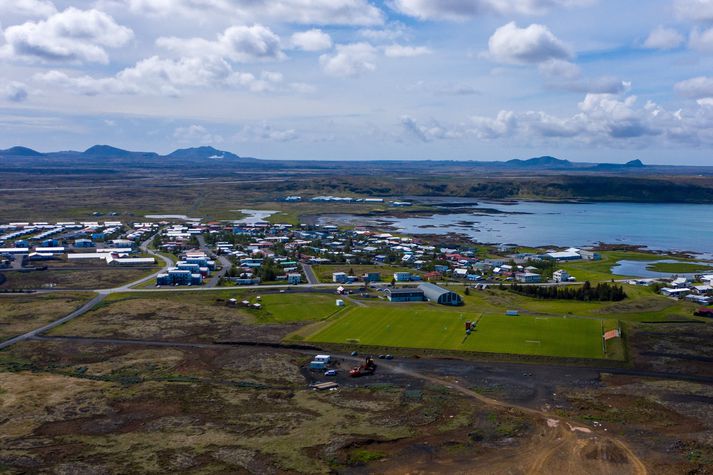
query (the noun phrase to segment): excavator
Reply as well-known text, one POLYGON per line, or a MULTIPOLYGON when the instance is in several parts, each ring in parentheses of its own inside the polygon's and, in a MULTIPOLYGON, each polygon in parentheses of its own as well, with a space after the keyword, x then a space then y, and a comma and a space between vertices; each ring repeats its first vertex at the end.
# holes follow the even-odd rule
POLYGON ((350 377, 358 377, 366 375, 370 375, 374 373, 376 369, 376 365, 373 360, 371 356, 367 356, 364 363, 351 369, 349 373, 350 377))

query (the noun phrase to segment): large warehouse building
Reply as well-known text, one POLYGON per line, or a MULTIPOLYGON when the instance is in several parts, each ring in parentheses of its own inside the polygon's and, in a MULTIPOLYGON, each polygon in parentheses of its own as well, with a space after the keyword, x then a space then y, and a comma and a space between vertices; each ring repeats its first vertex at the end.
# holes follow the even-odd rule
POLYGON ((422 291, 425 297, 429 301, 443 305, 458 306, 463 304, 463 300, 459 294, 430 283, 423 283, 418 286, 418 289, 422 291))

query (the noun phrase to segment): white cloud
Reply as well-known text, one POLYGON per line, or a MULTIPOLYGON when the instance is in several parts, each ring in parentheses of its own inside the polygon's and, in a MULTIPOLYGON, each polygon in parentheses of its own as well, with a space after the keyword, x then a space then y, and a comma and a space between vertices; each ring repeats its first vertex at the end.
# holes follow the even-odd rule
POLYGON ((551 60, 570 60, 574 55, 570 47, 557 38, 545 25, 533 24, 525 28, 519 28, 515 22, 510 22, 496 30, 489 40, 489 56, 497 62, 513 64, 536 64, 551 60))
POLYGON ((13 102, 22 102, 27 100, 29 94, 27 86, 23 83, 15 81, 11 81, 5 86, 0 88, 0 94, 7 100, 13 102))
POLYGON ((218 36, 216 40, 212 41, 201 38, 190 38, 186 39, 174 37, 162 37, 155 40, 158 46, 176 53, 180 56, 196 56, 212 55, 238 62, 247 62, 284 59, 285 55, 281 49, 280 38, 268 28, 262 25, 255 25, 251 26, 231 26, 218 36))
POLYGON ((696 99, 707 98, 713 98, 713 77, 700 76, 676 83, 674 87, 677 92, 683 96, 696 99))
POLYGON ((311 30, 295 33, 291 36, 290 43, 292 47, 306 51, 319 51, 328 49, 332 47, 332 40, 329 34, 325 33, 319 29, 311 29, 311 30))
POLYGON ((240 88, 255 92, 265 92, 274 90, 277 84, 282 81, 282 74, 264 71, 259 78, 252 74, 233 70, 230 64, 221 58, 213 57, 191 57, 174 60, 155 56, 143 60, 111 77, 95 78, 87 75, 79 76, 71 76, 61 71, 52 71, 36 75, 35 79, 49 85, 63 88, 80 95, 120 94, 136 95, 141 94, 151 95, 178 96, 186 89, 195 88, 240 88))
POLYGON ((391 7, 401 13, 424 20, 440 20, 463 21, 487 14, 510 15, 516 14, 533 15, 541 15, 554 8, 583 6, 591 4, 592 0, 391 0, 391 7))
POLYGON ((676 13, 679 18, 684 19, 698 21, 709 21, 713 20, 713 0, 675 0, 674 7, 676 13))
POLYGON ((71 7, 62 12, 54 14, 47 19, 8 27, 4 32, 5 44, 2 49, 3 56, 13 58, 39 59, 45 61, 66 61, 75 62, 80 61, 108 63, 109 59, 105 48, 114 48, 126 45, 133 37, 132 30, 116 23, 112 17, 98 10, 81 10, 71 7))
POLYGON ((555 89, 584 93, 613 94, 621 93, 630 89, 632 83, 610 76, 605 76, 591 79, 585 78, 579 66, 571 62, 555 59, 538 64, 538 69, 545 79, 548 87, 555 89))
POLYGON ((211 144, 215 144, 223 142, 222 136, 210 133, 204 126, 194 124, 186 127, 179 127, 174 130, 173 136, 179 143, 198 144, 206 145, 211 144))
POLYGON ((713 134, 710 129, 713 124, 713 107, 697 107, 693 109, 671 112, 650 101, 639 107, 635 96, 620 97, 612 94, 588 94, 578 105, 578 111, 570 116, 555 116, 542 111, 531 111, 519 112, 504 110, 492 117, 484 116, 473 116, 466 123, 446 124, 430 119, 423 123, 407 116, 401 117, 401 126, 408 135, 425 142, 447 139, 474 139, 486 141, 503 141, 531 146, 565 142, 573 144, 619 148, 646 147, 652 144, 676 147, 682 144, 693 145, 713 143, 713 134))
POLYGON ((330 75, 340 77, 352 77, 360 75, 366 72, 374 71, 376 68, 375 62, 377 54, 377 50, 370 43, 360 42, 361 43, 341 44, 336 46, 336 52, 333 54, 324 54, 320 56, 320 63, 324 71, 330 75))
POLYGON ((0 14, 11 14, 23 16, 40 17, 47 17, 56 13, 57 10, 54 4, 48 0, 0 0, 0 14))
POLYGON ((235 140, 241 142, 290 142, 298 139, 299 135, 295 129, 283 129, 277 128, 265 122, 258 125, 253 125, 242 127, 240 131, 232 138, 235 140))
POLYGON ((703 52, 713 52, 713 26, 712 28, 706 29, 702 31, 698 28, 694 28, 690 35, 689 42, 689 47, 696 50, 703 52))
POLYGON ((359 30, 359 34, 365 38, 374 42, 393 41, 403 37, 407 36, 409 30, 405 25, 399 22, 391 22, 383 28, 378 29, 372 28, 359 30))
POLYGON ((115 3, 127 5, 132 12, 145 15, 160 16, 180 15, 194 17, 217 12, 231 19, 243 22, 270 21, 269 20, 287 23, 312 24, 376 25, 383 23, 384 13, 366 0, 252 0, 236 2, 231 0, 103 0, 106 4, 115 3))
POLYGON ((385 47, 384 52, 385 56, 393 58, 414 57, 431 54, 431 50, 429 48, 421 46, 413 47, 415 46, 407 46, 396 44, 395 44, 385 47))
POLYGON ((672 28, 666 28, 662 26, 659 26, 651 31, 651 32, 645 41, 643 45, 645 48, 654 49, 667 50, 676 48, 684 42, 684 37, 676 30, 672 28))
POLYGON ((549 78, 563 80, 572 80, 581 78, 582 72, 579 66, 571 62, 559 59, 550 59, 538 65, 539 71, 545 76, 549 78))

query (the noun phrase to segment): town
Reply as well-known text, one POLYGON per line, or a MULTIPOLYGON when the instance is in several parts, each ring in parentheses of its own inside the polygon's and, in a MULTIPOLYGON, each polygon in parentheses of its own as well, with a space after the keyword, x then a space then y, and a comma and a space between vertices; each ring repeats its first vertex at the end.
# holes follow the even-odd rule
MULTIPOLYGON (((394 302, 430 301, 448 305, 462 305, 460 294, 439 285, 465 289, 483 289, 515 283, 537 285, 575 285, 583 283, 558 264, 582 261, 599 261, 601 253, 588 249, 569 248, 565 249, 522 250, 513 243, 444 247, 420 237, 408 236, 364 228, 342 229, 332 225, 289 225, 260 220, 228 222, 194 220, 187 222, 156 221, 127 223, 114 221, 55 222, 15 222, 0 224, 0 270, 28 273, 46 271, 56 262, 91 264, 108 268, 150 267, 158 263, 155 256, 148 253, 150 248, 170 257, 171 262, 143 286, 152 282, 157 286, 206 286, 217 287, 271 285, 307 286, 331 283, 337 285, 337 293, 349 293, 348 286, 362 285, 362 292, 377 292, 378 297, 394 302)), ((707 307, 713 302, 713 274, 705 274, 652 278, 620 279, 627 284, 653 286, 665 297, 685 300, 707 307)), ((698 314, 707 315, 712 311, 701 307, 698 314)))

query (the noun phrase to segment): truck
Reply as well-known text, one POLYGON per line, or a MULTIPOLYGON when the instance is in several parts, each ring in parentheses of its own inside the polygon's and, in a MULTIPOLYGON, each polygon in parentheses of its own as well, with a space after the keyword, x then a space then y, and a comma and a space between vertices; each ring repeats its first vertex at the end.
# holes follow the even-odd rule
POLYGON ((376 369, 376 365, 373 360, 371 356, 366 356, 364 363, 351 369, 349 373, 350 377, 358 377, 366 375, 370 375, 374 373, 376 369))

